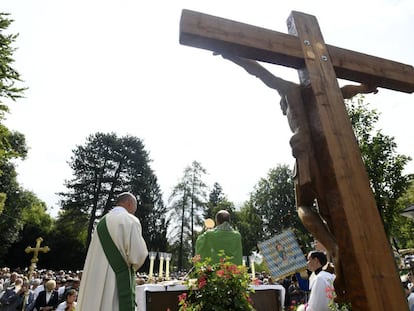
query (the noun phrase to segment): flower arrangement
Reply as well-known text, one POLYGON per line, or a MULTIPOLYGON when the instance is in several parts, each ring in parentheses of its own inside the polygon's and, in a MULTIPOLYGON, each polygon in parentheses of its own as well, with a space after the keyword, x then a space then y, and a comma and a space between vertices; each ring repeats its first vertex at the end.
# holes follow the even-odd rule
POLYGON ((201 261, 200 256, 195 256, 192 260, 194 266, 193 270, 189 275, 189 279, 185 282, 189 289, 188 294, 184 293, 179 296, 179 311, 203 311, 207 310, 224 311, 247 311, 254 310, 250 296, 250 293, 254 291, 249 287, 250 283, 250 277, 245 266, 238 266, 232 263, 229 257, 224 256, 224 254, 219 254, 221 258, 220 262, 216 264, 212 264, 210 258, 201 261))
POLYGON ((351 304, 349 303, 339 303, 335 302, 336 295, 335 290, 333 286, 333 284, 330 285, 325 288, 326 294, 329 300, 329 309, 333 311, 351 311, 352 309, 351 304))

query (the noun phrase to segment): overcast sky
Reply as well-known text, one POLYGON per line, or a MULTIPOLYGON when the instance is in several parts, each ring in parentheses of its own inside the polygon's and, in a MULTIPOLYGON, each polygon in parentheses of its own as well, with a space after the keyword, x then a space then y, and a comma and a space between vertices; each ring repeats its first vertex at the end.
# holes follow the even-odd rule
MULTIPOLYGON (((220 183, 228 199, 239 205, 247 199, 254 186, 272 168, 280 164, 294 165, 288 140, 291 135, 286 119, 280 111, 278 94, 235 65, 207 51, 180 45, 178 41, 181 9, 188 9, 287 33, 286 20, 293 10, 316 15, 326 43, 332 45, 412 65, 414 64, 414 0, 380 0, 336 2, 322 1, 165 0, 159 1, 102 0, 2 0, 2 12, 10 13, 15 21, 9 30, 19 33, 14 67, 19 71, 27 87, 26 98, 13 103, 8 102, 11 109, 6 125, 25 134, 30 151, 27 160, 18 163, 19 182, 47 203, 53 215, 58 210, 56 193, 64 190, 63 181, 72 177, 68 162, 75 147, 84 144, 88 135, 98 132, 115 132, 120 136, 130 134, 142 139, 149 154, 165 198, 170 195, 171 190, 182 176, 184 168, 194 160, 200 162, 209 173, 205 180, 211 185, 215 182, 220 183)), ((412 126, 414 111, 414 95, 380 89, 378 94, 366 97, 371 106, 381 112, 380 127, 384 133, 395 137, 400 153, 414 157, 412 126)), ((295 70, 269 65, 268 69, 283 78, 297 82, 295 70)), ((414 173, 414 164, 410 162, 406 172, 414 173)))

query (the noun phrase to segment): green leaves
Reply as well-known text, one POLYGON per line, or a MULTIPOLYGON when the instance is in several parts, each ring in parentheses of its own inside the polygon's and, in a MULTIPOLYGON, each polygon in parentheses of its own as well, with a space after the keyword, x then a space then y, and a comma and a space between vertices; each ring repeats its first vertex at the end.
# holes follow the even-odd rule
MULTIPOLYGON (((16 49, 11 46, 16 40, 19 34, 6 34, 5 32, 13 20, 8 18, 9 14, 4 13, 0 13, 0 103, 2 102, 1 98, 8 98, 14 100, 21 97, 23 93, 26 88, 22 87, 16 87, 15 84, 16 82, 21 81, 20 75, 11 65, 15 60, 11 57, 16 49)), ((4 105, 0 105, 0 111, 8 111, 8 107, 4 105)))
POLYGON ((378 120, 379 116, 376 110, 369 110, 369 105, 363 102, 363 98, 361 95, 356 102, 347 100, 346 104, 355 135, 359 144, 361 155, 365 165, 370 181, 377 205, 378 210, 383 220, 386 233, 390 235, 395 228, 395 221, 398 211, 397 200, 408 188, 410 180, 410 176, 403 173, 406 165, 411 159, 410 157, 403 155, 397 153, 397 145, 394 138, 385 134, 380 130, 376 129, 375 124, 378 120))

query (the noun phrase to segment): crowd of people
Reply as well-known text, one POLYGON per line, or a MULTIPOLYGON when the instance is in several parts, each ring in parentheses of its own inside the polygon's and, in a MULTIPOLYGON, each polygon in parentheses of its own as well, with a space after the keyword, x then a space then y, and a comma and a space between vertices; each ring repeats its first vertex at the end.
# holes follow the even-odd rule
MULTIPOLYGON (((80 282, 82 276, 82 271, 67 271, 37 270, 33 271, 32 276, 29 281, 27 271, 22 271, 19 269, 12 271, 8 268, 2 268, 0 271, 0 311, 17 310, 23 310, 23 304, 25 304, 25 311, 43 310, 75 311, 80 282), (50 299, 45 299, 50 296, 50 299)), ((309 293, 311 293, 309 283, 313 277, 310 270, 300 273, 296 273, 276 283, 266 271, 256 272, 256 283, 260 285, 275 284, 279 284, 285 287, 286 291, 285 302, 285 308, 302 305, 306 306, 307 310, 312 310, 312 300, 309 293)), ((325 262, 323 256, 322 259, 314 259, 309 268, 315 271, 322 272, 322 275, 328 276, 323 283, 319 290, 313 290, 313 296, 318 297, 319 303, 327 304, 326 286, 334 276, 330 272, 322 271, 320 261, 325 262)), ((410 311, 414 311, 414 284, 411 272, 401 278, 402 284, 406 291, 410 311)), ((136 285, 140 285, 152 282, 149 278, 147 272, 136 273, 136 285)), ((171 281, 184 281, 187 275, 187 271, 171 272, 171 281)), ((154 277, 154 281, 163 281, 155 272, 154 277)), ((316 253, 315 258, 321 255, 316 253)))
POLYGON ((6 267, 0 270, 0 311, 22 310, 33 311, 48 310, 71 311, 75 310, 77 295, 80 283, 81 272, 42 270, 34 270, 29 277, 28 271, 20 271, 20 269, 13 271, 6 267))

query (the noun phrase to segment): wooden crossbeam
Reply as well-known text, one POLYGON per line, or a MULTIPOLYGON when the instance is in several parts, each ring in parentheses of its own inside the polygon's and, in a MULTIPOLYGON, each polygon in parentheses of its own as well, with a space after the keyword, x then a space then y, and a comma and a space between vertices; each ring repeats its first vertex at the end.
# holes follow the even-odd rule
MULTIPOLYGON (((305 64, 301 44, 298 37, 291 35, 222 18, 188 10, 183 10, 180 25, 180 43, 183 44, 224 54, 231 54, 242 57, 298 69, 304 68, 305 64)), ((408 93, 414 93, 414 70, 413 66, 329 45, 326 45, 330 59, 338 78, 364 83, 373 84, 380 87, 408 93)))

